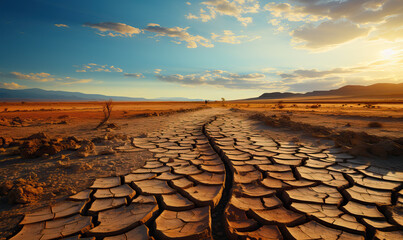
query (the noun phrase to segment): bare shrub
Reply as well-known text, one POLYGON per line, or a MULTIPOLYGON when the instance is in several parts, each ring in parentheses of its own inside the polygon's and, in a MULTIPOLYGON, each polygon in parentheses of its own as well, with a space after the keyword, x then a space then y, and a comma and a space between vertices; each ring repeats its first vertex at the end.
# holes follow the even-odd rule
POLYGON ((249 119, 258 120, 263 120, 265 119, 265 115, 262 113, 255 113, 249 116, 251 118, 249 119))
POLYGON ((95 129, 97 129, 104 125, 109 119, 112 111, 113 106, 112 105, 112 99, 110 99, 104 103, 103 109, 104 117, 103 119, 98 125, 95 129))
POLYGON ((286 106, 283 105, 283 101, 279 100, 281 101, 278 101, 277 106, 277 108, 282 109, 286 106))
POLYGON ((368 127, 373 128, 382 128, 382 124, 378 122, 370 122, 369 124, 368 122, 368 127))
POLYGON ((286 115, 281 115, 280 118, 281 120, 286 121, 290 121, 290 119, 291 121, 290 116, 286 115))
POLYGON ((58 119, 65 119, 71 117, 68 115, 62 115, 58 116, 58 119))
POLYGON ((373 105, 369 103, 366 104, 362 107, 367 108, 373 108, 373 105))
POLYGON ((140 138, 146 138, 148 136, 147 133, 142 133, 137 136, 140 138))

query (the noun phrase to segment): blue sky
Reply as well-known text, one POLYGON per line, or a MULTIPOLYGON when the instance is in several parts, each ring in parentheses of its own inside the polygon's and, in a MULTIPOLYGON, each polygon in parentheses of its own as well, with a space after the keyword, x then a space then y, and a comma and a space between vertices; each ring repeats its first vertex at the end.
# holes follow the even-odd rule
POLYGON ((180 97, 214 99, 236 99, 257 96, 265 92, 280 91, 300 92, 331 89, 348 84, 361 84, 366 85, 378 82, 402 82, 403 46, 403 2, 399 0, 314 0, 268 1, 246 0, 220 0, 182 1, 176 0, 122 1, 30 0, 2 0, 0 4, 0 87, 14 89, 38 87, 49 90, 79 91, 85 93, 97 93, 109 95, 152 98, 163 97, 180 97))

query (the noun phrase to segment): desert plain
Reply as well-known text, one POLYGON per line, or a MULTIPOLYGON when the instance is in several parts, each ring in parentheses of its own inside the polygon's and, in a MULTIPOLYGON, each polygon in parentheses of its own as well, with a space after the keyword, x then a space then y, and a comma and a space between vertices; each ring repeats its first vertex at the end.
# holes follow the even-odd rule
POLYGON ((8 102, 0 104, 0 239, 398 239, 403 237, 403 133, 403 100, 375 101, 371 99, 344 101, 318 99, 291 101, 286 99, 279 101, 264 100, 193 102, 112 102, 111 118, 102 126, 95 129, 102 119, 105 102, 8 102))

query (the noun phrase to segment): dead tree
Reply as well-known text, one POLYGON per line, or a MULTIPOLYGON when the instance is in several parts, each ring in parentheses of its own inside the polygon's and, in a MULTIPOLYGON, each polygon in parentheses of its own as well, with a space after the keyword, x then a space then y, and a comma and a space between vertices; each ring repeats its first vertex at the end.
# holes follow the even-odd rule
POLYGON ((104 125, 109 119, 112 111, 112 99, 110 99, 104 103, 103 109, 104 117, 103 119, 95 129, 97 129, 104 125))

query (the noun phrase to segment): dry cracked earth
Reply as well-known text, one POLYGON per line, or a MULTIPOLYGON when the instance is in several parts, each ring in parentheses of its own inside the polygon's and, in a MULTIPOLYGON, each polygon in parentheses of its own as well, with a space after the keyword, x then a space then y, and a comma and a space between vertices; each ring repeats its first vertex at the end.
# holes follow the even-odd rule
POLYGON ((125 176, 96 179, 90 188, 70 197, 64 201, 25 215, 12 239, 103 239, 107 240, 150 239, 356 239, 403 239, 403 172, 369 165, 335 148, 321 149, 306 145, 276 141, 263 135, 253 127, 254 122, 238 114, 216 109, 209 109, 187 114, 181 121, 173 122, 167 130, 151 133, 145 138, 133 138, 133 151, 144 149, 153 153, 155 157, 147 161, 146 165, 125 176))

